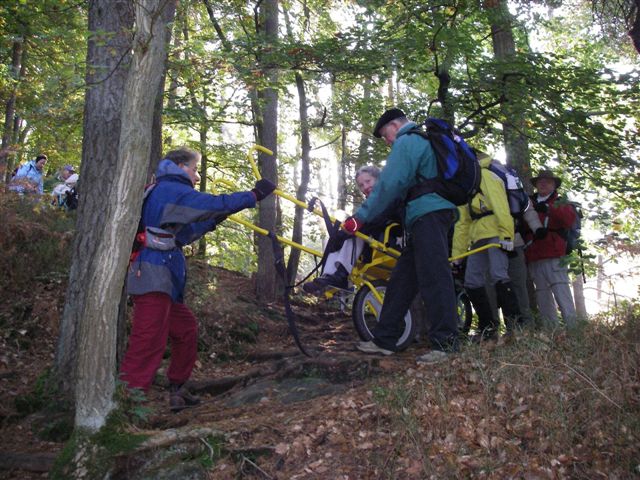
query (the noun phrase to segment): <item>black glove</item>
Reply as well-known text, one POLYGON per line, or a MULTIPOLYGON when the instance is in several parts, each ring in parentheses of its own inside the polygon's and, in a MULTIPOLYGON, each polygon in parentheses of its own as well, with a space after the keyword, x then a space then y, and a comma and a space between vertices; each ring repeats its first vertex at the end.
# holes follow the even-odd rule
POLYGON ((541 227, 536 230, 534 234, 534 238, 537 240, 541 240, 545 238, 546 237, 548 233, 548 229, 545 227, 541 227))
POLYGON ((256 197, 256 201, 261 201, 272 193, 276 189, 276 185, 267 179, 262 178, 256 182, 254 187, 251 191, 253 192, 256 197))
POLYGON ((549 209, 549 208, 548 204, 544 202, 540 202, 535 205, 535 210, 540 213, 547 213, 549 209))

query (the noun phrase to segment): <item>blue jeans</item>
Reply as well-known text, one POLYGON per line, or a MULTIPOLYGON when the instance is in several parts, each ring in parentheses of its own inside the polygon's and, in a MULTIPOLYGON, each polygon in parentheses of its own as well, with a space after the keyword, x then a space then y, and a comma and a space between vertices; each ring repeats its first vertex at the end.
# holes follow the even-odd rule
POLYGON ((414 222, 410 230, 407 243, 390 277, 378 323, 372 331, 374 343, 380 347, 393 351, 397 351, 396 344, 403 332, 404 318, 418 292, 424 301, 429 329, 428 334, 433 349, 451 351, 457 350, 457 340, 458 334, 456 314, 456 298, 451 269, 448 259, 448 244, 447 235, 455 220, 455 210, 447 209, 427 213, 414 222))

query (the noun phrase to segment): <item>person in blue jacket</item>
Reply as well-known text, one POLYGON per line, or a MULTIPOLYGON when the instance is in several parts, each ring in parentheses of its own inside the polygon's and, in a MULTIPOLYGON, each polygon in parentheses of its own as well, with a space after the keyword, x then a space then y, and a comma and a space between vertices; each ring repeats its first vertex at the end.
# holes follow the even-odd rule
MULTIPOLYGON (((418 362, 430 363, 445 360, 450 353, 458 350, 458 333, 456 315, 456 299, 451 269, 448 259, 448 233, 457 218, 457 206, 435 193, 425 193, 412 199, 406 203, 404 226, 407 237, 407 243, 391 274, 378 323, 372 331, 373 341, 357 343, 356 348, 362 352, 389 355, 397 350, 396 345, 402 334, 404 317, 416 295, 420 293, 425 305, 429 329, 428 334, 432 350, 417 358, 418 362)), ((429 141, 416 134, 405 134, 417 125, 409 120, 399 108, 393 108, 384 112, 375 126, 374 136, 384 139, 392 148, 374 190, 353 216, 345 220, 342 227, 348 232, 353 233, 382 212, 395 201, 407 199, 411 189, 419 185, 421 178, 428 179, 437 176, 437 161, 432 147, 429 141)))
POLYGON ((168 338, 171 342, 171 357, 167 375, 170 385, 170 408, 175 411, 200 402, 183 386, 191 374, 197 357, 197 324, 195 316, 185 304, 183 298, 186 280, 186 263, 182 247, 197 240, 206 233, 212 230, 229 215, 247 208, 251 208, 274 191, 276 185, 265 179, 259 180, 251 191, 233 193, 226 195, 214 195, 197 191, 193 188, 200 179, 198 168, 202 155, 185 147, 168 152, 157 168, 155 184, 147 188, 143 205, 141 223, 134 247, 127 278, 127 293, 132 296, 134 305, 132 327, 128 347, 120 368, 120 377, 130 389, 148 390, 161 363, 168 338))
POLYGON ((44 189, 43 172, 44 167, 48 159, 46 155, 40 153, 35 159, 30 161, 18 168, 8 187, 11 190, 21 194, 43 194, 44 189))

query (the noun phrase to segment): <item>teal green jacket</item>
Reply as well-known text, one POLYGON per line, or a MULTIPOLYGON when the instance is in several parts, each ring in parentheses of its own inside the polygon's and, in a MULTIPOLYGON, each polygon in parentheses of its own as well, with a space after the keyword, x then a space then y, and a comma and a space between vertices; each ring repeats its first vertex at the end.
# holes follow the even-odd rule
MULTIPOLYGON (((380 176, 371 194, 355 213, 355 218, 365 224, 380 214, 395 201, 404 200, 410 188, 420 183, 420 178, 428 179, 437 176, 437 161, 430 142, 416 134, 401 135, 417 125, 411 121, 400 129, 380 176)), ((430 193, 421 196, 408 203, 405 210, 405 228, 408 232, 416 220, 426 214, 434 211, 446 209, 456 209, 455 205, 434 193, 430 193)))

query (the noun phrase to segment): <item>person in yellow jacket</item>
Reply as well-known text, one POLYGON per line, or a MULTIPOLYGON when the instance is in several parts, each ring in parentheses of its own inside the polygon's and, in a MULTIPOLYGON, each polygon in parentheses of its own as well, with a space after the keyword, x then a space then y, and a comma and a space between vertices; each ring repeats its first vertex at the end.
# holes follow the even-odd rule
MULTIPOLYGON (((458 256, 470 249, 474 249, 490 243, 499 243, 502 248, 491 248, 468 257, 465 271, 464 286, 479 319, 479 339, 493 339, 498 333, 499 321, 494 315, 485 289, 487 284, 495 289, 498 306, 502 311, 508 333, 512 332, 520 316, 518 304, 508 272, 509 262, 508 253, 514 251, 514 220, 510 212, 504 183, 496 174, 487 169, 492 158, 477 151, 481 167, 481 177, 480 192, 468 204, 459 207, 460 218, 455 225, 452 248, 452 256, 458 256)), ((461 261, 454 261, 454 267, 459 266, 461 261)))

